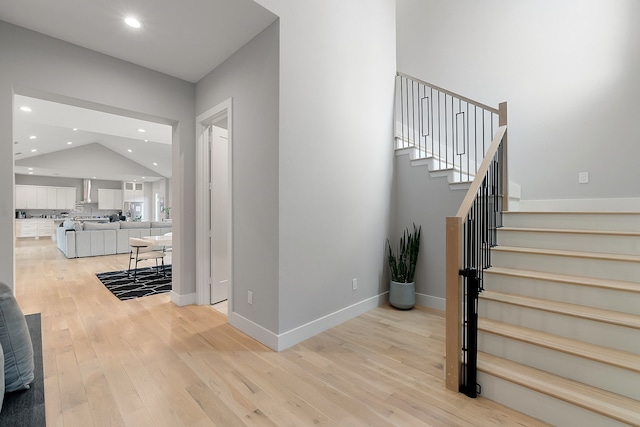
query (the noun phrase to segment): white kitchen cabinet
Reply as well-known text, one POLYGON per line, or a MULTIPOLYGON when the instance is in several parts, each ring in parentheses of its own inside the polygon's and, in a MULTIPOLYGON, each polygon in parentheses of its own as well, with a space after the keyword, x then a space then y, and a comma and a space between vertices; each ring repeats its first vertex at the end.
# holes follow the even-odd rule
POLYGON ((15 188, 15 208, 18 209, 26 209, 27 205, 27 188, 24 187, 26 186, 16 185, 15 188))
POLYGON ((53 224, 53 220, 49 219, 38 219, 37 222, 37 229, 38 237, 52 237, 54 229, 53 224))
POLYGON ((98 189, 98 209, 103 210, 122 210, 123 206, 123 191, 116 189, 98 189))
POLYGON ((65 188, 56 188, 56 209, 69 209, 68 205, 67 204, 67 189, 65 188))
POLYGON ((15 232, 17 238, 29 238, 48 237, 52 237, 54 228, 52 219, 35 219, 19 219, 15 220, 15 232))
POLYGON ((66 190, 66 202, 64 210, 65 209, 70 210, 74 210, 76 205, 76 188, 74 187, 67 187, 66 190))
POLYGON ((25 208, 28 209, 37 209, 37 187, 33 186, 26 186, 26 204, 25 208))
POLYGON ((139 182, 124 182, 124 196, 123 201, 135 202, 136 201, 140 202, 144 201, 144 187, 143 183, 139 182))
POLYGON ((43 186, 21 185, 16 185, 15 190, 15 206, 16 210, 32 209, 53 210, 71 210, 75 208, 76 200, 76 187, 57 187, 43 186))
POLYGON ((56 187, 41 187, 46 189, 47 195, 47 203, 46 208, 50 209, 54 209, 56 208, 51 208, 51 206, 57 206, 58 190, 56 187))
POLYGON ((36 208, 39 209, 48 209, 48 204, 47 206, 48 198, 48 188, 46 187, 36 187, 36 208))
POLYGON ((19 219, 15 221, 16 229, 15 233, 17 238, 32 237, 38 237, 38 225, 37 220, 33 219, 19 219))

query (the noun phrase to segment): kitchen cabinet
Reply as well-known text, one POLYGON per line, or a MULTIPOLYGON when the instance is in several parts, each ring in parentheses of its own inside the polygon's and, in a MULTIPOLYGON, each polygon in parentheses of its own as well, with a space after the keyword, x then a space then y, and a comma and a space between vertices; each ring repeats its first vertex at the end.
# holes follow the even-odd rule
POLYGON ((15 208, 18 210, 31 209, 54 210, 71 210, 75 208, 76 196, 76 187, 55 187, 43 186, 21 185, 15 185, 15 208))
POLYGON ((17 219, 15 222, 15 233, 17 238, 28 238, 51 237, 53 234, 54 229, 53 224, 53 220, 49 219, 17 219))
POLYGON ((47 192, 48 188, 46 187, 37 187, 35 188, 36 192, 36 209, 48 209, 48 196, 47 192))
POLYGON ((144 187, 142 182, 124 182, 124 196, 123 201, 134 202, 140 202, 144 201, 144 187))
POLYGON ((26 204, 25 208, 30 209, 37 209, 37 189, 36 187, 28 186, 30 187, 26 187, 26 204))
POLYGON ((17 186, 19 185, 15 186, 15 208, 18 209, 26 209, 27 201, 27 193, 26 188, 23 187, 25 186, 17 186))
POLYGON ((121 211, 123 208, 123 190, 115 189, 98 189, 98 209, 103 210, 117 210, 121 211))

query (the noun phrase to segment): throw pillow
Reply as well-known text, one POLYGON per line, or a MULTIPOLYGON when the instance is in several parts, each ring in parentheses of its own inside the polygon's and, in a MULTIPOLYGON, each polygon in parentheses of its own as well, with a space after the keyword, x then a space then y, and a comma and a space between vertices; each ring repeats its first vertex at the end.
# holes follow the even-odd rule
MULTIPOLYGON (((5 389, 4 373, 4 369, 0 369, 0 411, 1 413, 3 401, 5 389)), ((4 354, 2 349, 2 345, 0 343, 0 366, 4 366, 4 354)))
POLYGON ((12 289, 5 284, 0 282, 0 344, 3 350, 4 360, 4 377, 5 393, 28 388, 34 377, 34 355, 32 343, 26 320, 13 295, 12 289))

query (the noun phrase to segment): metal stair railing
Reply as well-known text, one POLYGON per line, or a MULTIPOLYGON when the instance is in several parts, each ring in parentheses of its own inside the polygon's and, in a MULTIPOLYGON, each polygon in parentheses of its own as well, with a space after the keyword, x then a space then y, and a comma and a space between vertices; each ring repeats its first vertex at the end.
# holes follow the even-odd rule
POLYGON ((432 158, 437 170, 449 169, 454 170, 456 181, 472 181, 483 159, 499 123, 499 110, 398 71, 396 75, 395 130, 396 148, 416 148, 419 158, 432 158))

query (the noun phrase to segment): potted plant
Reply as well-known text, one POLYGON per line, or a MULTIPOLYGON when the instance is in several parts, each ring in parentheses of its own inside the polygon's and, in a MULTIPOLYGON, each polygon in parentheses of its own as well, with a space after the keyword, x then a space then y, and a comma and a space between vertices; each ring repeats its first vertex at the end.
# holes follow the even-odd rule
POLYGON ((400 239, 399 245, 395 254, 388 239, 387 238, 388 255, 388 259, 391 275, 391 281, 389 295, 389 301, 392 306, 401 309, 412 309, 415 305, 415 285, 414 278, 419 250, 421 231, 421 226, 417 227, 413 223, 413 233, 409 232, 408 228, 405 228, 403 235, 400 239))
POLYGON ((168 219, 170 218, 170 213, 171 207, 164 207, 163 209, 162 207, 162 212, 166 213, 165 214, 165 218, 168 219))

